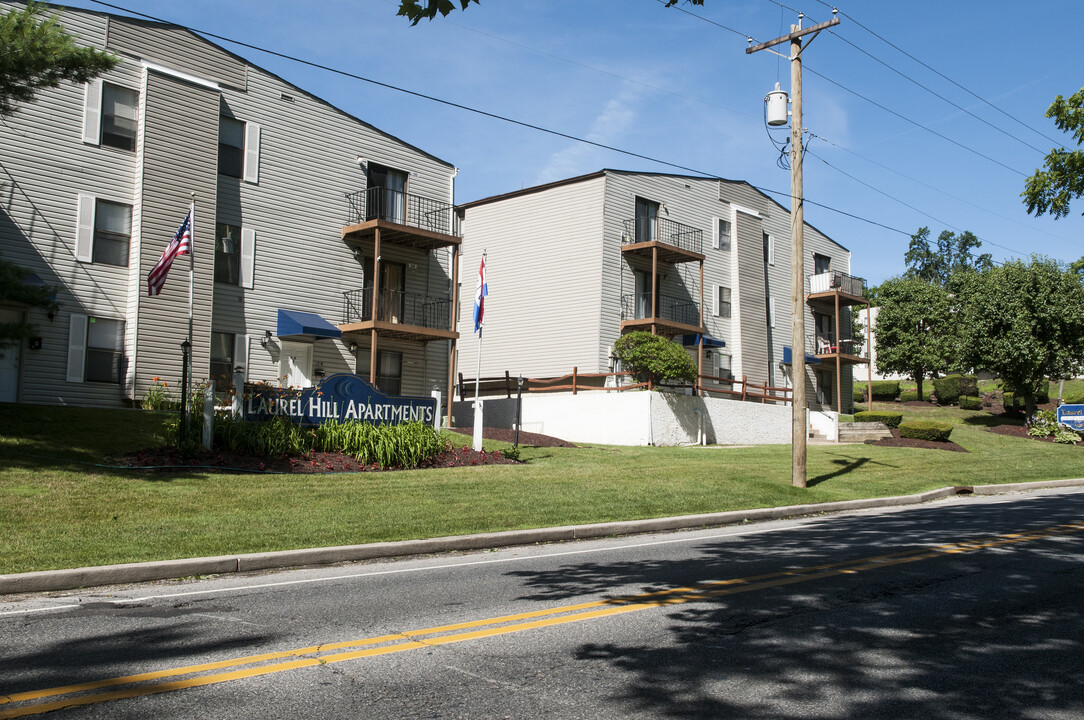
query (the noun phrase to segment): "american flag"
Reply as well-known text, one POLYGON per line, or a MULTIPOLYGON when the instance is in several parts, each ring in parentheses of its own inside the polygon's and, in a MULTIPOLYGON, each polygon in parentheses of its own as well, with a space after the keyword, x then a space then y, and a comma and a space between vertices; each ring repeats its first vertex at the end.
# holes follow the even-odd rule
POLYGON ((148 275, 148 295, 153 296, 160 294, 168 273, 174 260, 177 255, 190 254, 192 250, 192 219, 193 211, 190 207, 189 212, 158 261, 148 275))

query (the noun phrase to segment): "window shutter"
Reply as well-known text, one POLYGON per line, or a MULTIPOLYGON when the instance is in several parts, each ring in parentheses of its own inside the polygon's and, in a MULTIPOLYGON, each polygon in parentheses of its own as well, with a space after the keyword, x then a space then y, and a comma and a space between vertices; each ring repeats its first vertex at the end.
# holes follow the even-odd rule
POLYGON ((69 339, 67 369, 67 382, 83 382, 84 380, 87 339, 88 315, 72 313, 69 319, 69 339))
POLYGON ((768 235, 768 261, 769 265, 775 265, 775 244, 773 235, 768 235))
POLYGON ((245 139, 244 158, 243 177, 244 181, 251 183, 258 183, 259 173, 260 147, 260 125, 250 122, 245 124, 245 139))
POLYGON ((96 204, 95 196, 79 193, 77 209, 77 228, 75 252, 76 259, 81 262, 91 262, 93 257, 93 244, 96 204))
POLYGON ((100 145, 101 110, 102 102, 103 84, 101 79, 95 79, 85 83, 84 111, 83 124, 83 142, 92 145, 100 145))
POLYGON ((713 313, 717 318, 720 314, 720 303, 721 285, 714 285, 714 291, 713 295, 714 307, 713 313))
POLYGON ((768 297, 768 303, 769 323, 770 327, 774 328, 776 324, 776 314, 775 297, 768 297))
POLYGON ((711 217, 712 229, 712 247, 717 250, 720 246, 719 228, 720 222, 720 217, 711 217))
POLYGON ((241 233, 240 274, 240 283, 241 287, 249 289, 253 288, 254 261, 256 235, 255 230, 247 228, 242 228, 241 233))
MULTIPOLYGON (((249 336, 244 334, 236 334, 234 340, 233 361, 234 367, 240 366, 244 368, 243 375, 247 378, 249 336)), ((239 392, 244 389, 238 389, 239 392)))

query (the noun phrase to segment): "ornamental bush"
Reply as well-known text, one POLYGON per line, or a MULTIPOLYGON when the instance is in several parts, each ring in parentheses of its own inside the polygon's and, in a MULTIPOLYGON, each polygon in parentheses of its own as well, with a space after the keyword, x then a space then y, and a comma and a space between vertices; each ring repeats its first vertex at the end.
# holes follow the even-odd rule
POLYGON ((956 404, 961 396, 966 395, 974 396, 978 394, 977 387, 977 378, 973 376, 966 376, 958 374, 951 374, 941 378, 936 378, 932 381, 939 406, 956 404))
POLYGON ((852 389, 852 398, 854 403, 862 403, 866 402, 865 391, 865 384, 855 383, 852 389))
POLYGON ((900 436, 904 438, 918 439, 939 442, 948 441, 953 428, 952 424, 934 421, 909 421, 899 424, 900 436))
POLYGON ((641 331, 635 331, 623 335, 614 343, 613 354, 621 363, 623 369, 631 373, 638 382, 650 382, 657 384, 664 381, 677 382, 692 382, 696 380, 698 371, 695 363, 681 346, 666 338, 641 331))
POLYGON ((983 406, 980 398, 967 395, 959 397, 959 404, 961 409, 968 410, 981 410, 983 406))
POLYGON ((888 428, 897 428, 901 423, 903 415, 900 413, 881 411, 861 411, 854 414, 855 422, 879 422, 884 423, 888 428))
POLYGON ((900 394, 900 385, 899 381, 874 381, 872 384, 872 396, 873 400, 882 401, 891 401, 896 399, 900 394))
MULTIPOLYGON (((902 402, 910 402, 919 400, 920 398, 917 390, 905 390, 900 392, 899 401, 902 402)), ((921 400, 927 402, 931 401, 929 392, 924 390, 921 400)))

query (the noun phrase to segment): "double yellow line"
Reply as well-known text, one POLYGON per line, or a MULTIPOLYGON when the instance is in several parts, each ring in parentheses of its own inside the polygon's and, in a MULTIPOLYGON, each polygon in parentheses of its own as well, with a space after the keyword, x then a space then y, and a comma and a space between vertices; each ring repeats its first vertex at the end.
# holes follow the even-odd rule
POLYGON ((828 564, 792 569, 738 579, 704 581, 695 585, 435 627, 231 659, 0 696, 0 705, 19 705, 0 710, 0 720, 44 713, 56 710, 233 681, 287 671, 467 641, 720 597, 860 572, 952 554, 965 553, 1084 531, 1084 523, 1072 523, 1031 531, 1015 533, 828 564))

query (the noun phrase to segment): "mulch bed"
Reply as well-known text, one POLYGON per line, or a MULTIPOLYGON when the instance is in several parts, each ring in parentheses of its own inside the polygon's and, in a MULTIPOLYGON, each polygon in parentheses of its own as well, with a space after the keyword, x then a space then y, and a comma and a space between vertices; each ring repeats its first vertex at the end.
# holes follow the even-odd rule
POLYGON ((867 441, 867 444, 890 447, 906 447, 915 448, 934 449, 958 452, 970 452, 956 443, 951 441, 940 442, 927 440, 901 437, 898 427, 890 430, 893 437, 874 441, 867 441))
MULTIPOLYGON (((1027 427, 1022 425, 1013 425, 1007 424, 989 427, 989 431, 998 434, 1012 437, 1016 437, 1035 440, 1043 442, 1055 442, 1053 436, 1041 437, 1036 437, 1032 436, 1027 433, 1027 427)), ((1076 447, 1084 447, 1084 442, 1080 443, 1076 443, 1076 447)))
MULTIPOLYGON (((188 469, 215 472, 292 473, 299 474, 390 471, 404 469, 400 467, 383 469, 376 465, 359 463, 352 455, 320 452, 297 456, 258 457, 225 451, 204 451, 192 456, 183 456, 174 448, 157 448, 135 452, 113 460, 113 464, 162 472, 188 469)), ((475 451, 469 446, 456 447, 422 464, 418 468, 462 467, 518 463, 499 452, 475 451)), ((558 438, 520 431, 519 445, 537 447, 576 447, 558 438)), ((483 428, 483 439, 512 443, 514 431, 496 428, 483 428)), ((471 428, 456 430, 465 433, 473 433, 471 428)))

